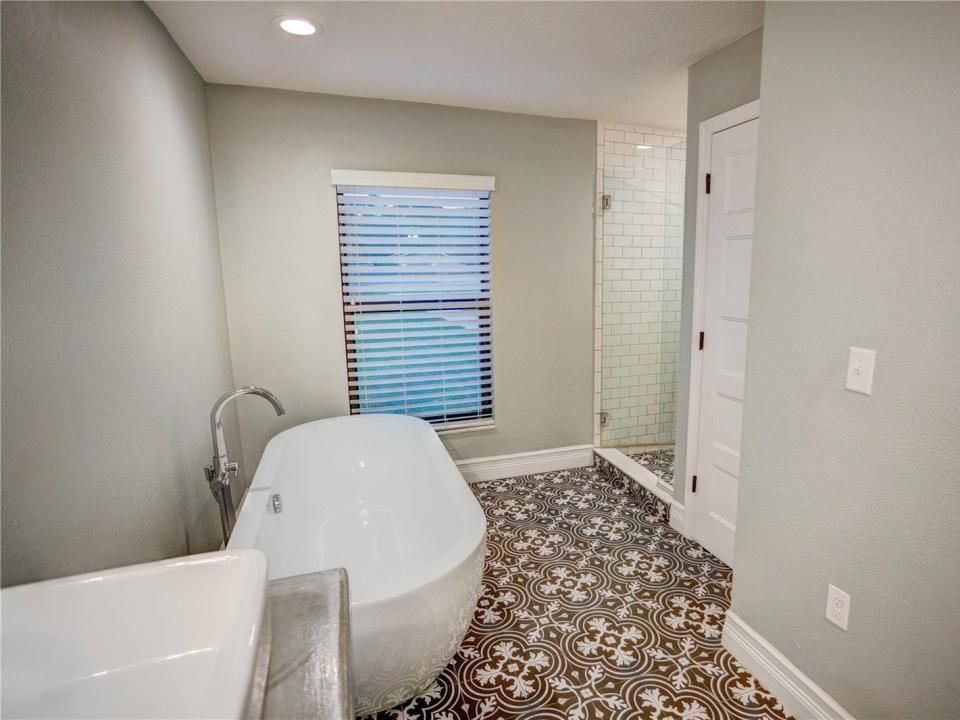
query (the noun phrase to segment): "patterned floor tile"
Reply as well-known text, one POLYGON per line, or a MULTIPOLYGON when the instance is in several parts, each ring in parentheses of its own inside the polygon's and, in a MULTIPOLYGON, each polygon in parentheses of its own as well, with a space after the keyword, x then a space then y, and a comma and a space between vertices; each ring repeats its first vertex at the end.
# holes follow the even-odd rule
POLYGON ((634 460, 644 466, 660 479, 666 485, 673 487, 675 457, 673 448, 663 448, 629 455, 634 460))
POLYGON ((414 700, 378 715, 377 720, 696 720, 787 718, 780 704, 722 648, 720 639, 731 588, 731 570, 699 545, 673 531, 635 501, 627 491, 605 480, 593 467, 479 483, 471 486, 487 515, 488 533, 483 591, 471 626, 457 654, 432 687, 414 700))

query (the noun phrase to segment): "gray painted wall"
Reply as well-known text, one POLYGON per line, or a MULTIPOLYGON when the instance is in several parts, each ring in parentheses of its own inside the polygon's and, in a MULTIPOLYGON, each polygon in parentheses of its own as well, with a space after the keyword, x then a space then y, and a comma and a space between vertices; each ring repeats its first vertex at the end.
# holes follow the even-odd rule
POLYGON ((685 459, 688 420, 690 359, 692 326, 698 183, 701 174, 698 167, 699 139, 699 125, 705 120, 760 98, 760 76, 763 33, 762 27, 691 66, 688 71, 687 149, 684 225, 683 274, 681 301, 680 361, 676 415, 677 419, 676 438, 675 495, 682 501, 685 487, 685 459))
POLYGON ((959 532, 960 324, 960 4, 769 3, 765 18, 759 172, 733 610, 858 718, 953 718, 960 693, 960 536, 959 532), (874 395, 864 396, 843 389, 848 345, 877 349, 874 395), (823 618, 828 581, 852 594, 849 631, 844 633, 823 618))
POLYGON ((253 467, 269 437, 291 424, 348 413, 335 193, 330 181, 330 168, 439 172, 494 175, 498 183, 493 202, 494 357, 496 430, 447 435, 445 440, 454 457, 477 457, 592 442, 592 253, 596 123, 407 103, 216 85, 207 88, 224 274, 235 375, 238 382, 260 384, 277 392, 289 411, 287 417, 277 420, 266 405, 246 404, 240 410, 245 459, 253 467))
POLYGON ((2 325, 2 582, 12 584, 214 548, 220 540, 216 508, 202 480, 201 466, 211 453, 207 417, 212 400, 232 384, 216 226, 203 83, 148 8, 138 3, 2 3, 2 325))

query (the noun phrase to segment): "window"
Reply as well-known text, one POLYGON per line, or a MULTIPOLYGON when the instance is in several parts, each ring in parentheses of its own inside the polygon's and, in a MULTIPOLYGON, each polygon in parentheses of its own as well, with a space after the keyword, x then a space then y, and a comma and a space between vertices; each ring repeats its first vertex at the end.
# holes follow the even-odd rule
POLYGON ((494 178, 481 177, 334 170, 333 179, 337 192, 350 413, 394 413, 414 415, 445 428, 490 424, 493 420, 490 204, 494 178))

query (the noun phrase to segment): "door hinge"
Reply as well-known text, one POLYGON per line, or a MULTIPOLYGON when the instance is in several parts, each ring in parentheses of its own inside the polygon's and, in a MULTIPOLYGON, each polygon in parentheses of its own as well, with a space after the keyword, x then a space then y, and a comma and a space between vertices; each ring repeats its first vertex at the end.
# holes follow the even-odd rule
POLYGON ((711 191, 711 173, 705 173, 705 193, 710 195, 711 191))
POLYGON ((601 211, 609 211, 612 207, 612 196, 608 194, 604 194, 601 198, 601 211))
POLYGON ((703 351, 704 347, 705 335, 704 331, 700 331, 699 336, 699 350, 703 351))
POLYGON ((273 513, 278 514, 283 512, 282 500, 281 495, 278 493, 270 495, 269 499, 270 503, 270 508, 273 513))
POLYGON ((696 475, 692 475, 692 492, 696 494, 697 488, 697 481, 698 479, 696 475))

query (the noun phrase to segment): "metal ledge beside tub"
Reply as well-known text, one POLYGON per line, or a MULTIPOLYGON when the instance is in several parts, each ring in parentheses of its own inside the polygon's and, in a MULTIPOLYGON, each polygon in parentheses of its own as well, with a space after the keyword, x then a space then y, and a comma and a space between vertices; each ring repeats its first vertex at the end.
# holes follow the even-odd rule
POLYGON ((346 570, 338 568, 270 581, 267 598, 270 631, 261 640, 257 669, 250 699, 248 717, 277 718, 319 718, 323 720, 350 720, 354 718, 350 676, 349 594, 346 570))

